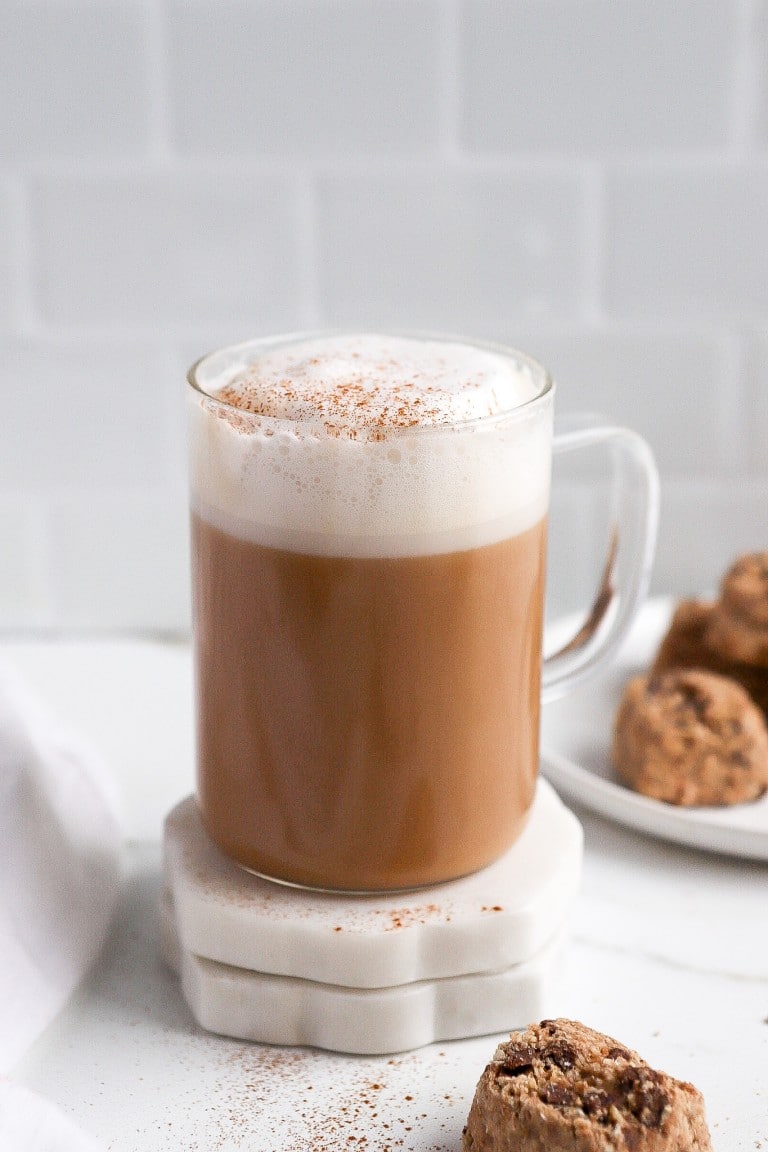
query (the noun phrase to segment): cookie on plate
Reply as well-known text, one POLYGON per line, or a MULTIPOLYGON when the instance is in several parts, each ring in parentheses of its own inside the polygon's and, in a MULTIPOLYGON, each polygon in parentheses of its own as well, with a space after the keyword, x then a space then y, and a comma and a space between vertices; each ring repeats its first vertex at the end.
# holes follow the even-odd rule
POLYGON ((705 638, 707 646, 727 661, 768 669, 768 551, 743 555, 726 572, 721 583, 719 600, 715 605, 706 627, 705 638))
POLYGON ((653 1069, 637 1054, 611 1038, 572 1020, 556 1019, 534 1024, 499 1046, 479 1080, 463 1134, 462 1152, 643 1152, 707 1152, 711 1147, 702 1095, 692 1085, 653 1069))
POLYGON ((768 729, 762 713, 741 685, 727 677, 697 669, 674 669, 659 675, 635 677, 627 684, 615 719, 612 746, 613 767, 621 780, 636 791, 653 798, 680 806, 722 806, 754 801, 768 789, 768 729))
POLYGON ((676 606, 668 629, 662 640, 650 671, 652 677, 674 668, 695 668, 711 671, 734 679, 743 686, 756 704, 768 717, 768 670, 751 665, 730 661, 708 642, 709 628, 715 609, 715 602, 699 600, 683 600, 676 606))
POLYGON ((683 600, 676 605, 667 631, 662 640, 653 664, 652 672, 657 673, 673 668, 692 667, 719 672, 723 672, 725 663, 715 652, 710 650, 704 638, 714 609, 714 602, 699 600, 683 600))

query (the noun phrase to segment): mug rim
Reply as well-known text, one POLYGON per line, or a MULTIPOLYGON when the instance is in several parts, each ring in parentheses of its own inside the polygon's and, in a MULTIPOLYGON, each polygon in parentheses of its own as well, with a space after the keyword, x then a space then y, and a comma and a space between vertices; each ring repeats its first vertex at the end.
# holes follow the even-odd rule
POLYGON ((524 366, 532 373, 537 390, 534 396, 490 414, 464 419, 450 419, 406 427, 385 427, 383 438, 388 440, 394 437, 433 435, 453 431, 487 427, 496 423, 526 416, 549 400, 555 391, 554 379, 541 361, 517 348, 499 342, 428 330, 379 327, 343 327, 300 330, 271 336, 257 337, 220 346, 206 353, 193 362, 186 374, 187 383, 191 390, 208 402, 238 417, 238 422, 251 419, 276 425, 315 428, 318 422, 295 416, 275 416, 252 412, 223 399, 200 380, 200 370, 220 358, 222 362, 222 374, 227 361, 232 364, 239 355, 243 359, 247 349, 255 356, 258 352, 311 340, 363 335, 404 338, 422 342, 430 341, 447 344, 454 344, 489 352, 524 366))

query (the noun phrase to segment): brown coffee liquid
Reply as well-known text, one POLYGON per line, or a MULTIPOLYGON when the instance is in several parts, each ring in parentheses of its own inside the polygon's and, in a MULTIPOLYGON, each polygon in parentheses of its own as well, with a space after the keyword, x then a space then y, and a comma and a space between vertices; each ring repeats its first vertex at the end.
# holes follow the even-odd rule
POLYGON ((261 546, 227 534, 194 515, 192 531, 198 734, 198 798, 205 827, 224 852, 248 868, 278 879, 315 887, 366 892, 420 886, 469 874, 499 857, 521 832, 532 801, 537 775, 545 522, 503 542, 455 553, 395 558, 354 558, 308 555, 261 546))

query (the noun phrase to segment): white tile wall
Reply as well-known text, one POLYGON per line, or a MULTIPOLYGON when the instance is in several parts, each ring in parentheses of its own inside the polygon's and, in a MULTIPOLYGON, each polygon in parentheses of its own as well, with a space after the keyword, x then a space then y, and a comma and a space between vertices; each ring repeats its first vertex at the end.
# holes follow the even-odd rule
POLYGON ((679 0, 641 4, 616 0, 469 0, 462 7, 461 28, 462 140, 469 149, 537 152, 548 150, 578 154, 715 147, 726 145, 732 115, 734 62, 738 31, 738 6, 714 0, 679 0))
POLYGON ((662 511, 656 577, 657 587, 690 594, 716 586, 724 570, 724 558, 755 549, 755 541, 764 548, 766 539, 766 486, 763 480, 745 480, 737 484, 724 484, 715 479, 671 482, 662 489, 662 511))
POLYGON ((608 172, 606 196, 605 295, 610 316, 684 319, 694 315, 716 321, 768 315, 765 230, 768 199, 768 156, 755 158, 752 162, 681 160, 673 164, 638 165, 608 172))
POLYGON ((130 490, 101 488, 87 502, 75 495, 56 495, 51 500, 48 529, 51 551, 56 558, 57 572, 50 591, 51 614, 60 628, 81 631, 96 628, 107 630, 114 627, 116 605, 119 609, 121 629, 144 630, 150 624, 158 631, 172 633, 188 628, 187 570, 188 541, 185 493, 179 489, 158 490, 147 484, 130 490))
POLYGON ((291 325, 299 281, 299 263, 296 192, 292 179, 263 173, 224 178, 212 172, 187 169, 183 172, 36 175, 28 181, 32 272, 37 288, 36 300, 41 322, 61 332, 66 329, 188 331, 205 324, 228 326, 236 331, 291 325))
POLYGON ((0 334, 7 332, 11 328, 12 320, 13 304, 11 287, 13 279, 12 237, 13 232, 12 199, 10 182, 0 179, 0 284, 3 289, 0 293, 0 334))
POLYGON ((768 144, 768 4, 763 0, 755 0, 754 7, 750 6, 749 14, 750 18, 747 29, 748 53, 745 68, 748 72, 744 82, 750 87, 752 121, 756 126, 756 139, 764 144, 768 144))
POLYGON ((16 630, 20 628, 49 629, 53 624, 49 587, 52 575, 47 538, 47 509, 45 500, 25 491, 6 490, 0 497, 0 618, 0 629, 16 630))
POLYGON ((743 455, 745 468, 749 474, 764 479, 768 476, 768 326, 764 326, 759 335, 755 335, 752 341, 747 343, 748 368, 745 374, 749 381, 749 389, 744 399, 744 408, 749 417, 748 432, 744 442, 743 455))
POLYGON ((114 486, 130 487, 137 482, 162 488, 168 483, 167 436, 171 382, 163 378, 162 357, 150 348, 126 343, 36 341, 20 345, 6 344, 0 370, 4 417, 0 427, 0 456, 4 488, 41 494, 114 486))
MULTIPOLYGON (((664 499, 655 586, 682 594, 712 584, 736 550, 768 546, 768 0, 176 0, 2 0, 0 21, 0 629, 185 630, 188 624, 182 378, 186 363, 215 344, 273 330, 333 324, 386 324, 451 329, 519 344, 545 360, 557 375, 560 409, 597 411, 638 428, 653 443, 662 473, 664 499)), ((569 607, 589 584, 600 526, 590 494, 562 478, 554 505, 552 603, 569 607)))
POLYGON ((168 53, 171 142, 183 156, 272 155, 300 160, 350 154, 377 155, 436 149, 441 116, 438 44, 442 6, 434 0, 290 0, 286 3, 243 0, 184 0, 169 5, 165 41, 168 53))
POLYGON ((526 346, 535 347, 539 357, 550 365, 558 386, 558 408, 563 411, 589 411, 632 427, 652 443, 659 468, 667 478, 706 478, 716 474, 721 480, 749 474, 752 466, 745 448, 753 430, 746 418, 748 409, 739 365, 734 364, 734 340, 729 336, 718 336, 707 331, 690 332, 626 329, 616 327, 604 334, 580 331, 567 335, 523 338, 526 346))
POLYGON ((0 8, 0 42, 3 46, 3 62, 0 71, 0 153, 6 158, 24 161, 47 160, 56 157, 115 157, 141 154, 146 151, 150 113, 149 92, 149 67, 143 6, 138 3, 117 4, 55 0, 48 2, 4 0, 0 8))
POLYGON ((587 285, 587 213, 584 183, 578 175, 557 170, 544 173, 461 172, 443 164, 418 171, 411 169, 365 174, 338 174, 319 181, 317 201, 318 293, 325 315, 339 323, 408 325, 415 317, 423 327, 481 333, 507 330, 513 316, 525 321, 533 317, 581 318, 587 285))

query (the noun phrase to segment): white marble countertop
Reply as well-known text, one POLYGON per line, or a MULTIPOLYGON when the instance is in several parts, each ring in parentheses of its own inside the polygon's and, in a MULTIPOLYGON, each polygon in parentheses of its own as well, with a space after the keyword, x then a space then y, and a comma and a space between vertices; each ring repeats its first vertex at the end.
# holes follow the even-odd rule
MULTIPOLYGON (((53 710, 87 734, 113 768, 123 794, 128 876, 114 928, 98 967, 16 1070, 15 1078, 54 1101, 114 1152, 168 1152, 172 1150, 323 1152, 327 1149, 456 1152, 476 1080, 494 1048, 496 1037, 436 1045, 397 1057, 363 1058, 254 1046, 205 1034, 193 1024, 174 977, 159 958, 156 911, 160 880, 160 832, 164 813, 193 787, 190 658, 186 645, 122 640, 47 642, 19 640, 0 644, 0 656, 17 666, 53 710)), ((587 834, 583 884, 574 908, 563 984, 554 994, 550 1014, 575 1017, 635 1048, 652 1064, 697 1085, 704 1094, 716 1152, 768 1150, 768 864, 711 854, 656 840, 577 809, 587 834)))

